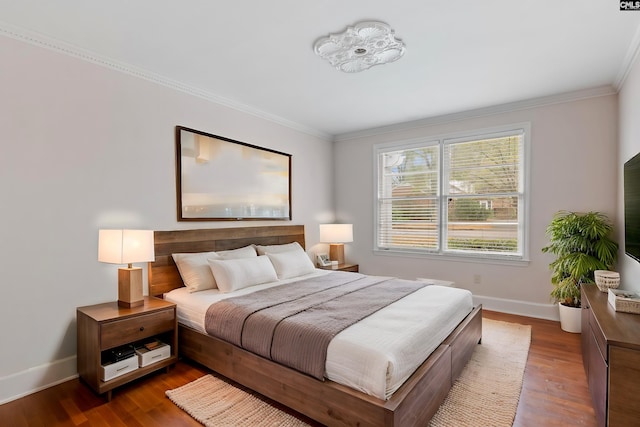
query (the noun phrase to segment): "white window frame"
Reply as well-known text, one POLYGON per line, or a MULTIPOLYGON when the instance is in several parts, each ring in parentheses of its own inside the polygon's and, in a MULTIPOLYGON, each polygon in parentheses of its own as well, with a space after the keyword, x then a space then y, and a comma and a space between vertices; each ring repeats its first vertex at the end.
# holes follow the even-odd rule
POLYGON ((374 233, 373 250, 375 254, 398 256, 423 257, 431 257, 442 259, 489 263, 528 264, 529 258, 529 206, 530 188, 529 184, 530 162, 530 144, 531 126, 530 122, 524 122, 489 128, 426 137, 413 139, 376 144, 373 148, 373 178, 374 198, 373 202, 374 222, 374 233), (448 250, 444 250, 443 240, 446 236, 447 221, 446 216, 447 203, 443 202, 447 197, 448 191, 444 191, 445 179, 448 172, 444 170, 444 148, 446 144, 472 140, 479 140, 522 132, 522 161, 520 171, 520 193, 518 218, 519 254, 499 254, 491 253, 448 250), (379 159, 380 155, 387 152, 434 145, 439 145, 439 188, 437 197, 439 201, 439 242, 437 250, 423 249, 378 247, 380 222, 379 201, 380 194, 379 183, 379 176, 380 172, 379 159))

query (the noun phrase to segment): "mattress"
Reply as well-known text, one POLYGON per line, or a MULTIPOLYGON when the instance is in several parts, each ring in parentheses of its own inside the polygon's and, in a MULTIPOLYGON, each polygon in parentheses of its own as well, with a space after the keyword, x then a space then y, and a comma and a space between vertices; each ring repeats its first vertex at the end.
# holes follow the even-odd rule
MULTIPOLYGON (((332 339, 327 350, 325 377, 331 380, 381 399, 388 399, 473 309, 471 292, 462 289, 433 285, 429 285, 395 302, 342 331, 332 339)), ((206 334, 204 322, 207 309, 212 304, 220 300, 291 282, 302 281, 306 278, 333 273, 326 270, 318 270, 308 275, 250 287, 229 293, 223 293, 216 289, 190 293, 184 286, 165 294, 165 299, 177 304, 178 322, 206 334)))

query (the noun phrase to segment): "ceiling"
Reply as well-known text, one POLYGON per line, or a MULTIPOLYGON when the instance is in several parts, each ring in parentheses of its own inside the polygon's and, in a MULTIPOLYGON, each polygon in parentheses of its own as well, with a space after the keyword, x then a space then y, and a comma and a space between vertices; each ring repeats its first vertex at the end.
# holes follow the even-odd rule
POLYGON ((471 2, 423 0, 340 0, 307 1, 293 0, 248 1, 176 0, 97 1, 75 0, 0 0, 0 34, 53 48, 136 74, 326 138, 373 128, 541 97, 606 86, 615 91, 622 83, 639 46, 640 11, 619 11, 617 2, 598 0, 490 0, 471 2), (353 74, 339 72, 313 53, 314 41, 366 19, 387 22, 406 45, 406 54, 398 61, 353 74))

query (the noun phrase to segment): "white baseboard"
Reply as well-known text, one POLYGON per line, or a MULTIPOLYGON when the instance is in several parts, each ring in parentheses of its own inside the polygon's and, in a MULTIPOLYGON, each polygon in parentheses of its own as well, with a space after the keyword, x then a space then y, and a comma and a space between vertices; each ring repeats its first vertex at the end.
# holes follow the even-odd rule
POLYGON ((75 355, 66 358, 51 362, 38 366, 0 378, 0 405, 75 378, 78 377, 77 368, 77 358, 75 355))
POLYGON ((483 309, 511 314, 550 320, 559 321, 559 316, 557 304, 544 304, 527 302, 518 300, 514 300, 474 295, 473 298, 475 304, 482 304, 483 309))

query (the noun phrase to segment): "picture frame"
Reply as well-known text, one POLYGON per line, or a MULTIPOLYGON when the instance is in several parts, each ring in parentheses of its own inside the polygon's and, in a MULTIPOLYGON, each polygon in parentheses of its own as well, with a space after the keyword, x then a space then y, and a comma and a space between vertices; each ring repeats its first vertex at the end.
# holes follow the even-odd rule
POLYGON ((176 178, 177 212, 178 221, 229 221, 252 220, 291 220, 291 155, 182 126, 176 126, 176 178))
POLYGON ((331 262, 327 253, 321 253, 317 254, 317 265, 321 267, 326 267, 331 266, 331 262))

